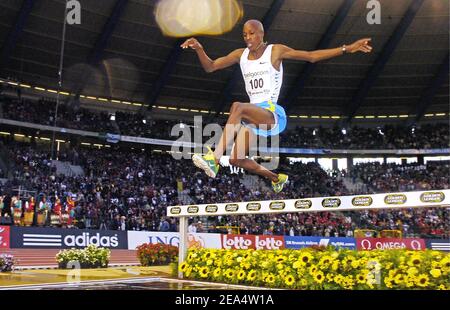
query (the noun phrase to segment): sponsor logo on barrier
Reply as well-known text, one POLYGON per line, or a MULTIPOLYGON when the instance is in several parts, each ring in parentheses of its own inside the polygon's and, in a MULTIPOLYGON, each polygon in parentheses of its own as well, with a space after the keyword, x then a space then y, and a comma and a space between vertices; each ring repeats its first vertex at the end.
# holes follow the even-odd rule
POLYGON ((285 202, 281 201, 275 201, 270 203, 269 208, 272 210, 283 210, 285 207, 285 202))
POLYGON ((181 213, 181 208, 179 207, 173 207, 170 209, 170 213, 172 214, 175 214, 176 215, 181 213))
POLYGON ((208 213, 216 213, 218 210, 218 206, 216 205, 208 205, 205 207, 205 211, 208 213))
POLYGON ((298 209, 310 209, 312 206, 312 201, 308 199, 303 199, 301 200, 297 200, 295 203, 295 208, 298 209))
POLYGON ((406 203, 407 199, 406 195, 402 194, 388 194, 390 195, 386 195, 384 199, 384 202, 389 205, 400 205, 406 203))
POLYGON ((359 197, 354 197, 352 200, 352 205, 355 206, 359 207, 360 206, 368 206, 372 205, 373 201, 372 197, 368 196, 357 196, 359 197))
POLYGON ((51 229, 13 227, 15 228, 11 231, 12 241, 11 246, 14 248, 83 248, 93 244, 100 247, 123 249, 127 249, 127 243, 126 232, 110 231, 83 230, 65 229, 51 229))
POLYGON ((426 203, 437 203, 442 202, 445 198, 445 194, 442 192, 424 192, 426 193, 422 193, 420 197, 421 202, 426 203))
POLYGON ((380 250, 399 249, 422 250, 426 249, 425 241, 423 239, 411 238, 400 239, 398 238, 356 238, 357 242, 357 246, 358 250, 380 250))
POLYGON ((426 239, 426 242, 427 248, 440 251, 446 251, 446 252, 450 251, 450 240, 448 239, 426 239))
POLYGON ((193 214, 198 213, 199 209, 199 207, 197 206, 190 206, 187 208, 187 212, 191 214, 193 214))
POLYGON ((259 250, 264 249, 271 250, 284 249, 284 240, 282 236, 276 236, 242 235, 222 235, 222 249, 255 249, 259 250))
POLYGON ((338 198, 326 198, 322 200, 322 206, 326 208, 338 208, 341 204, 341 200, 338 198))
POLYGON ((247 210, 250 211, 259 211, 261 209, 261 205, 260 203, 256 203, 252 202, 253 203, 248 203, 246 207, 247 210))
POLYGON ((336 237, 324 238, 326 237, 311 237, 289 236, 285 236, 285 248, 298 249, 314 246, 332 246, 342 248, 352 249, 356 249, 356 241, 354 238, 336 237))
POLYGON ((0 249, 6 249, 10 248, 10 228, 7 226, 0 226, 0 249))
POLYGON ((225 206, 225 210, 228 212, 234 212, 238 211, 239 207, 239 205, 237 204, 228 204, 225 206))

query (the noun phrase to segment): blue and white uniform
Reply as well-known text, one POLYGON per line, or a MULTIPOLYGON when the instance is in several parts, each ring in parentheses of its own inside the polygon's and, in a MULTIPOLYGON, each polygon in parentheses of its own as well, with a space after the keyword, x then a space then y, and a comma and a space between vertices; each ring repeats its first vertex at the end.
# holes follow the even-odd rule
POLYGON ((255 126, 244 123, 244 125, 252 129, 255 134, 267 137, 268 136, 277 135, 286 129, 287 121, 286 114, 283 107, 277 104, 283 78, 283 67, 281 62, 279 71, 274 68, 271 61, 272 51, 273 45, 268 45, 263 54, 259 59, 253 60, 248 59, 250 49, 246 48, 240 58, 240 65, 245 84, 246 90, 251 103, 268 110, 272 112, 275 120, 275 124, 271 130, 264 130, 255 128, 255 126))

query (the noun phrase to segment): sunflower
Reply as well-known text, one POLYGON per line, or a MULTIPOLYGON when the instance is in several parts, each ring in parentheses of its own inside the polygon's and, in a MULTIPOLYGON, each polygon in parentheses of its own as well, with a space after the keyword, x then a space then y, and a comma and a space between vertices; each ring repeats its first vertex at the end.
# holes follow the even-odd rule
POLYGON ((220 268, 216 268, 213 272, 213 277, 216 278, 220 277, 220 276, 222 272, 222 270, 220 268))
POLYGON ((352 264, 350 264, 352 268, 357 269, 359 267, 360 263, 358 260, 355 260, 350 263, 352 264))
POLYGON ((356 279, 357 283, 364 284, 368 281, 367 280, 368 270, 362 270, 356 277, 356 279))
POLYGON ((415 267, 420 266, 422 262, 422 258, 418 255, 415 255, 411 256, 411 257, 408 262, 408 265, 411 266, 415 267))
POLYGON ((449 269, 450 267, 450 257, 448 256, 444 257, 440 262, 440 265, 441 267, 444 271, 449 269))
POLYGON ((242 261, 240 264, 241 267, 246 270, 250 269, 251 265, 250 262, 246 261, 242 261))
POLYGON ((333 282, 334 278, 334 275, 332 273, 328 273, 326 276, 327 283, 328 282, 330 283, 333 282))
POLYGON ((435 278, 437 278, 441 276, 441 270, 439 269, 432 269, 430 272, 431 275, 435 278))
POLYGON ((404 276, 401 274, 397 274, 394 278, 394 280, 395 284, 400 285, 402 284, 404 280, 404 276))
POLYGON ((199 274, 201 278, 207 278, 209 274, 210 271, 208 267, 201 267, 199 271, 199 274))
POLYGON ((275 259, 276 262, 278 263, 282 263, 288 259, 286 257, 282 255, 278 255, 275 259))
POLYGON ((192 271, 193 268, 191 267, 187 267, 185 272, 185 276, 188 277, 191 275, 192 271))
POLYGON ((238 281, 239 280, 243 280, 244 279, 246 275, 245 271, 241 270, 241 272, 240 270, 237 276, 238 281))
POLYGON ((416 281, 415 282, 417 286, 423 287, 427 287, 429 284, 429 277, 425 274, 421 274, 416 277, 416 281))
POLYGON ((295 278, 294 276, 289 274, 289 276, 288 274, 285 278, 285 281, 284 281, 287 286, 292 286, 295 282, 295 278))
POLYGON ((344 279, 344 278, 340 273, 339 275, 337 275, 334 277, 334 281, 335 283, 340 285, 344 279))
POLYGON ((418 269, 415 267, 410 267, 409 269, 408 267, 407 273, 409 276, 413 276, 417 274, 418 274, 418 269))
POLYGON ((256 279, 256 274, 257 276, 256 270, 253 269, 252 271, 251 269, 247 275, 247 281, 252 282, 256 279))
POLYGON ((437 290, 448 290, 444 284, 442 284, 438 286, 437 290))
POLYGON ((321 271, 317 271, 313 276, 315 281, 320 284, 324 281, 325 277, 323 272, 321 271))
POLYGON ((179 270, 184 273, 189 265, 188 264, 187 262, 183 262, 179 267, 179 270))
POLYGON ((300 256, 299 261, 304 265, 305 265, 310 262, 313 258, 313 257, 310 253, 306 252, 303 252, 300 256))
POLYGON ((309 269, 309 273, 312 275, 314 275, 318 270, 318 269, 317 265, 312 265, 309 269))
POLYGON ((228 279, 232 279, 234 275, 234 271, 232 269, 228 269, 225 271, 225 275, 228 279))
POLYGON ((332 269, 333 271, 337 271, 339 267, 339 262, 340 261, 336 260, 332 263, 332 269))
POLYGON ((395 284, 395 281, 393 277, 388 277, 390 276, 384 278, 384 282, 386 286, 386 287, 391 288, 393 288, 395 284))
POLYGON ((210 258, 212 254, 210 253, 212 252, 207 252, 203 255, 204 259, 205 260, 206 260, 210 258))
POLYGON ((270 273, 270 275, 269 273, 265 279, 265 282, 269 284, 273 284, 275 281, 275 277, 274 275, 270 273))

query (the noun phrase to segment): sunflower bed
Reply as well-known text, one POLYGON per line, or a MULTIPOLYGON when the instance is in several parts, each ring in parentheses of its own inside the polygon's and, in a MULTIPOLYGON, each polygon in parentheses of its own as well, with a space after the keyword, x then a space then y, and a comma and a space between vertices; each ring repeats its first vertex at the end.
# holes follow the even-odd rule
POLYGON ((187 260, 180 265, 179 269, 185 278, 207 281, 265 287, 295 289, 356 289, 360 290, 383 289, 450 289, 450 254, 430 250, 422 251, 396 250, 382 251, 371 251, 337 250, 333 248, 321 249, 306 248, 301 250, 231 250, 197 249, 188 251, 187 260))

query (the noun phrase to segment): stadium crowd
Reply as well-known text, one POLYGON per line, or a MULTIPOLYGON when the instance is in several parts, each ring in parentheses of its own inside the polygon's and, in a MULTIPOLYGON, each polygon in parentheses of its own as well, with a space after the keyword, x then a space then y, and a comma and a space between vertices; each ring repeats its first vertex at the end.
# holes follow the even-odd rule
MULTIPOLYGON (((165 219, 166 206, 174 205, 281 199, 352 194, 347 188, 340 173, 328 174, 316 163, 296 163, 291 165, 283 161, 279 169, 291 176, 289 184, 280 194, 276 194, 264 183, 249 185, 242 175, 231 173, 230 169, 223 168, 216 179, 208 178, 193 166, 189 160, 175 160, 167 154, 150 154, 140 150, 122 149, 118 146, 103 150, 95 149, 71 149, 59 151, 59 160, 81 165, 85 173, 84 177, 58 174, 50 159, 50 152, 35 145, 14 142, 10 139, 3 139, 4 147, 8 150, 10 159, 14 166, 13 177, 0 187, 2 218, 13 218, 15 209, 34 211, 41 217, 33 222, 38 225, 89 228, 130 230, 175 231, 177 223, 174 219, 165 219), (37 200, 18 203, 16 199, 19 189, 28 191, 37 200)), ((200 218, 195 218, 191 228, 199 232, 216 231, 216 226, 228 226, 239 227, 241 233, 337 236, 351 236, 357 228, 399 229, 406 235, 422 235, 448 238, 450 224, 447 209, 432 208, 421 210, 345 212, 333 212, 208 218, 206 222, 199 224, 200 218)), ((429 162, 426 166, 414 165, 397 166, 393 165, 363 164, 355 166, 348 172, 367 186, 357 194, 422 189, 449 188, 448 162, 429 162)), ((21 199, 28 199, 22 190, 21 199)))
MULTIPOLYGON (((409 148, 416 149, 449 148, 449 123, 437 123, 435 124, 423 124, 417 127, 388 125, 377 128, 366 128, 354 126, 344 131, 339 127, 329 128, 296 127, 286 131, 280 135, 280 144, 284 147, 308 148, 345 149, 404 149, 409 148)), ((170 136, 172 128, 181 122, 177 121, 150 119, 138 113, 114 112, 115 120, 111 120, 111 113, 89 110, 76 105, 60 104, 58 108, 57 126, 61 127, 106 133, 119 133, 123 135, 142 137, 175 140, 179 137, 170 136)), ((36 102, 25 99, 14 99, 2 96, 0 102, 2 109, 2 118, 53 126, 54 122, 56 102, 43 99, 36 102)), ((192 123, 186 125, 192 127, 192 123)))

